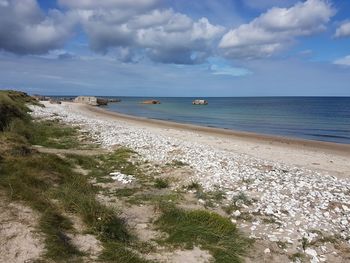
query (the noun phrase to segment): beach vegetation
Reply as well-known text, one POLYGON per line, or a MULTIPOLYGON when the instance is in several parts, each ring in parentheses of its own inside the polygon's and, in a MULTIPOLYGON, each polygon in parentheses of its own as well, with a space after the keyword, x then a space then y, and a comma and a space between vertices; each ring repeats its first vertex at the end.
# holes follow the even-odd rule
POLYGON ((201 185, 197 182, 193 181, 188 185, 186 186, 187 190, 197 190, 197 191, 201 189, 201 185))
POLYGON ((212 207, 217 206, 223 202, 226 198, 225 192, 222 190, 218 188, 215 189, 210 191, 206 191, 201 187, 200 187, 196 190, 195 194, 196 198, 205 201, 205 207, 212 207))
POLYGON ((80 166, 90 170, 99 165, 107 170, 115 169, 132 174, 136 173, 136 166, 126 160, 132 152, 123 148, 107 155, 96 158, 76 155, 60 156, 54 154, 40 153, 31 146, 40 143, 44 146, 58 149, 75 147, 79 143, 77 129, 64 126, 56 121, 46 121, 40 122, 32 121, 27 112, 29 111, 22 102, 27 100, 22 98, 18 101, 13 101, 1 92, 1 109, 10 109, 11 113, 1 120, 2 129, 0 135, 1 148, 0 153, 0 190, 7 193, 11 200, 23 202, 39 213, 38 231, 44 235, 45 243, 45 258, 51 261, 73 262, 81 261, 83 254, 71 241, 69 234, 75 231, 72 221, 65 215, 72 214, 79 216, 83 221, 86 227, 86 232, 93 234, 101 241, 104 247, 101 258, 110 259, 114 262, 144 262, 132 249, 133 238, 126 226, 125 220, 120 218, 117 211, 98 202, 96 196, 98 189, 89 182, 89 177, 75 171, 76 166, 80 166), (114 261, 111 257, 111 247, 119 249, 113 250, 114 258, 122 261, 114 261), (71 138, 70 142, 61 140, 71 138), (129 257, 131 261, 123 260, 129 257))
POLYGON ((114 191, 114 196, 121 197, 129 197, 137 193, 137 192, 141 190, 140 188, 121 188, 114 191))
POLYGON ((169 186, 169 181, 166 179, 160 178, 156 178, 154 183, 154 187, 159 189, 168 188, 169 186))
POLYGON ((162 194, 151 192, 148 192, 144 193, 136 194, 127 199, 126 202, 130 204, 137 205, 149 204, 158 205, 163 202, 166 203, 173 203, 175 204, 182 200, 183 200, 183 196, 179 193, 175 192, 164 193, 162 194))
POLYGON ((161 207, 162 214, 155 223, 159 230, 167 233, 167 237, 159 242, 166 244, 187 249, 191 249, 195 246, 200 246, 202 249, 207 250, 211 253, 216 262, 242 262, 242 257, 245 253, 246 249, 251 245, 251 241, 240 233, 236 227, 228 218, 220 216, 219 214, 205 210, 185 210, 169 204, 163 204, 161 207))
POLYGON ((66 233, 72 230, 72 224, 69 219, 63 216, 58 206, 49 198, 49 194, 51 187, 61 182, 63 178, 69 174, 70 170, 63 161, 53 155, 35 153, 27 156, 11 156, 4 159, 0 165, 0 188, 8 193, 10 198, 13 200, 23 201, 39 213, 40 217, 37 229, 45 235, 45 239, 46 257, 53 260, 62 259, 73 259, 82 254, 71 243, 66 233))

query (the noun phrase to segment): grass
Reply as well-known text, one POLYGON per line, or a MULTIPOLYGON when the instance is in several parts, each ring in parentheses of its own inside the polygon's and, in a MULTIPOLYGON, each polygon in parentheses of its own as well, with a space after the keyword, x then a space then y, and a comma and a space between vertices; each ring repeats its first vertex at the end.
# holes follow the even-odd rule
POLYGON ((71 242, 67 234, 74 231, 72 223, 64 214, 69 212, 82 218, 87 227, 89 232, 97 236, 102 242, 104 249, 103 255, 111 254, 110 248, 117 245, 120 249, 113 252, 116 258, 133 258, 136 263, 138 256, 130 249, 133 239, 126 227, 124 220, 120 219, 117 212, 103 205, 96 200, 97 189, 88 182, 89 178, 74 171, 75 167, 80 166, 90 170, 101 170, 105 172, 112 170, 117 170, 130 174, 137 174, 137 167, 127 160, 133 153, 126 149, 120 149, 113 153, 96 158, 74 155, 70 155, 64 158, 60 158, 54 154, 45 154, 39 153, 32 149, 31 144, 37 144, 54 148, 70 148, 79 146, 78 133, 77 129, 71 128, 54 121, 33 122, 27 113, 28 111, 23 101, 31 100, 18 94, 19 100, 12 100, 8 93, 0 92, 1 127, 0 132, 0 175, 0 188, 8 193, 9 197, 13 200, 22 201, 39 213, 38 230, 45 236, 45 258, 50 261, 61 262, 73 262, 80 261, 82 254, 71 242))
POLYGON ((119 171, 124 174, 131 175, 139 175, 141 172, 136 164, 133 163, 129 161, 130 157, 136 153, 126 148, 120 148, 118 149, 112 153, 104 155, 99 156, 98 159, 99 160, 101 164, 98 168, 103 170, 106 171, 119 171))
POLYGON ((38 227, 40 231, 45 234, 45 239, 46 257, 55 260, 59 259, 63 260, 74 259, 82 255, 71 243, 65 232, 72 230, 72 225, 70 221, 60 213, 59 209, 48 197, 48 191, 52 186, 61 182, 63 176, 68 174, 69 170, 60 159, 52 155, 36 154, 23 157, 14 157, 5 159, 0 166, 1 175, 0 180, 0 187, 8 192, 10 196, 13 200, 21 200, 40 213, 40 217, 38 227))
POLYGON ((204 210, 193 210, 187 211, 167 204, 160 207, 163 213, 156 222, 156 224, 160 230, 167 233, 168 237, 161 241, 164 243, 189 249, 199 245, 202 249, 207 250, 211 253, 216 262, 225 263, 229 263, 242 262, 242 256, 251 243, 251 241, 240 234, 236 227, 230 220, 215 213, 204 210))
MULTIPOLYGON (((226 199, 226 197, 225 192, 219 189, 216 189, 212 191, 204 191, 202 187, 201 186, 197 188, 196 191, 195 195, 197 199, 201 199, 205 201, 205 207, 214 207, 216 203, 217 204, 221 203, 222 201, 226 199)), ((195 187, 197 187, 196 184, 195 187)))
POLYGON ((165 179, 159 178, 157 178, 156 180, 155 178, 154 187, 159 189, 168 188, 169 186, 169 181, 165 179))
POLYGON ((0 91, 0 131, 4 131, 13 120, 20 119, 24 121, 29 122, 30 118, 27 112, 29 112, 29 108, 25 104, 33 104, 38 105, 37 101, 26 94, 26 93, 14 91, 0 91))
POLYGON ((141 258, 136 254, 119 243, 115 242, 109 242, 106 246, 99 259, 104 262, 123 263, 149 263, 152 262, 141 258))
POLYGON ((61 124, 57 121, 42 121, 38 122, 33 122, 31 126, 32 132, 29 138, 29 142, 34 145, 40 145, 45 147, 61 149, 67 149, 78 148, 79 145, 80 147, 80 143, 77 139, 78 132, 76 128, 71 127, 61 124))
POLYGON ((193 181, 186 187, 188 191, 189 190, 197 190, 197 191, 201 189, 201 185, 197 182, 193 181))
POLYGON ((132 196, 128 199, 125 201, 131 204, 135 205, 148 204, 152 204, 157 205, 160 203, 175 203, 179 202, 183 198, 181 194, 172 192, 170 193, 165 194, 145 193, 137 194, 132 196))
POLYGON ((129 197, 133 195, 139 191, 141 190, 138 188, 123 188, 115 190, 114 195, 114 196, 121 197, 129 197))

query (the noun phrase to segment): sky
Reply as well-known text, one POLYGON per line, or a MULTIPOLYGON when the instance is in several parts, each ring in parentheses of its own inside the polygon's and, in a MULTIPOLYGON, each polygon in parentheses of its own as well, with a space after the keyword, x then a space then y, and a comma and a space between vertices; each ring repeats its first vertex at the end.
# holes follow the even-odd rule
POLYGON ((350 1, 342 0, 190 0, 0 0, 0 89, 14 89, 26 91, 31 94, 62 95, 157 96, 350 96, 350 1))

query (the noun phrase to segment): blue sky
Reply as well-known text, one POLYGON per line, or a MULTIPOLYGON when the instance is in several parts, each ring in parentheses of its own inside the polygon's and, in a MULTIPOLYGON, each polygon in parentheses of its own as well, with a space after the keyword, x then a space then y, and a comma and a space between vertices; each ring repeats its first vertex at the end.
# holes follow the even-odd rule
POLYGON ((309 0, 305 1, 285 0, 136 0, 132 1, 126 0, 0 0, 0 89, 18 89, 33 93, 57 95, 79 94, 149 96, 350 96, 350 1, 336 0, 309 0))

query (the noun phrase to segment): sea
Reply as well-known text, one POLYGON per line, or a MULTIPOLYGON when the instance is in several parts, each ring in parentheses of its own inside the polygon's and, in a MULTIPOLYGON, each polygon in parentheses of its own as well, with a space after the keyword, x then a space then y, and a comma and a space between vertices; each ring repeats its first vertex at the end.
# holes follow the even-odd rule
MULTIPOLYGON (((111 103, 104 107, 106 110, 145 118, 162 120, 233 130, 250 132, 294 138, 339 143, 344 144, 350 144, 350 97, 211 97, 207 98, 203 97, 151 97, 119 97, 109 96, 105 98, 116 98, 121 99, 121 102, 111 103), (159 100, 162 104, 152 105, 141 104, 142 101, 151 99, 159 100), (192 105, 192 101, 196 99, 204 99, 208 101, 208 105, 192 105)), ((72 96, 64 96, 68 98, 72 96)))
POLYGON ((194 124, 196 125, 242 131, 304 139, 339 143, 350 144, 350 97, 227 97, 193 98, 187 97, 183 98, 167 97, 155 98, 143 97, 118 97, 122 101, 117 103, 110 103, 105 107, 107 110, 146 118, 164 120, 182 123, 194 124), (161 104, 151 105, 140 104, 144 100, 150 99, 160 100, 161 104), (204 99, 208 101, 208 105, 192 105, 193 99, 204 99))

